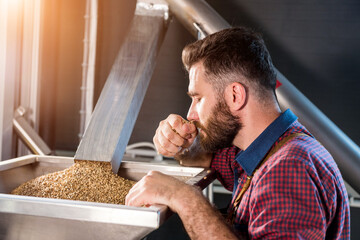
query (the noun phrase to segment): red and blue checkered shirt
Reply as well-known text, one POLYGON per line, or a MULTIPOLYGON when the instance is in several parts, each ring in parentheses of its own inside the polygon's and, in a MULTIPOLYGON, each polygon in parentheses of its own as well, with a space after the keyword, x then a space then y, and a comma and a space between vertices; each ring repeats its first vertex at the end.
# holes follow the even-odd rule
POLYGON ((225 188, 233 192, 233 197, 229 207, 229 211, 233 206, 234 200, 239 193, 248 175, 252 174, 259 163, 265 157, 267 152, 284 138, 294 133, 304 133, 309 136, 297 136, 286 143, 264 163, 260 167, 255 173, 248 189, 245 193, 237 210, 234 221, 234 230, 240 235, 256 239, 350 239, 350 212, 347 192, 339 169, 329 153, 296 119, 291 111, 289 109, 278 118, 283 118, 283 122, 276 120, 279 124, 272 124, 244 152, 235 147, 226 148, 218 151, 212 161, 212 168, 216 170, 218 178, 225 188), (270 134, 280 128, 285 129, 274 141, 268 140, 275 138, 270 134), (245 165, 246 160, 255 162, 251 167, 245 165), (247 152, 245 159, 240 156, 247 152), (266 146, 258 143, 264 142, 266 146), (286 121, 286 115, 290 117, 286 121), (291 118, 292 114, 295 118, 291 118))

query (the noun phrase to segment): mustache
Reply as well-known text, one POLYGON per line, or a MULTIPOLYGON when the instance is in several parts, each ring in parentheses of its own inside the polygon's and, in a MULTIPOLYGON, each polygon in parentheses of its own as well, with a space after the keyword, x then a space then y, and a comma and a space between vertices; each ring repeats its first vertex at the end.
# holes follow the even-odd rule
POLYGON ((198 130, 200 129, 204 131, 207 129, 203 126, 205 125, 203 125, 199 122, 197 121, 193 121, 193 123, 198 130))

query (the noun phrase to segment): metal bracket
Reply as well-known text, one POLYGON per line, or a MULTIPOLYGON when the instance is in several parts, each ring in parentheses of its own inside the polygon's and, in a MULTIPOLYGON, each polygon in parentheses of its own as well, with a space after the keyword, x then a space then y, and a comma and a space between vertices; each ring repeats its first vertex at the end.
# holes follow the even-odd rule
POLYGON ((25 116, 26 110, 24 107, 20 106, 16 110, 14 115, 13 124, 15 132, 26 146, 27 146, 32 153, 39 155, 47 155, 51 154, 51 150, 38 134, 27 121, 24 116, 25 116))
POLYGON ((196 29, 197 31, 197 39, 200 39, 198 40, 205 38, 207 35, 203 29, 198 23, 194 22, 193 25, 196 29))
POLYGON ((156 16, 160 16, 164 18, 165 22, 167 23, 169 19, 169 7, 165 0, 138 0, 136 6, 135 14, 138 15, 156 16))

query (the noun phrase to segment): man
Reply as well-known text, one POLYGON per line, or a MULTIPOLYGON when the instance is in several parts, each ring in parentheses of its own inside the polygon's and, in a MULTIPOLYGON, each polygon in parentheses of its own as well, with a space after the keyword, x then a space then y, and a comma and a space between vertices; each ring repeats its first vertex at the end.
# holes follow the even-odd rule
POLYGON ((136 206, 156 204, 164 204, 179 215, 191 239, 236 239, 242 237, 256 239, 350 239, 349 206, 347 193, 340 173, 333 159, 324 147, 297 121, 297 117, 289 110, 281 113, 275 93, 276 77, 270 56, 261 37, 257 34, 245 28, 233 28, 218 32, 185 47, 182 58, 189 75, 188 95, 193 99, 187 117, 190 122, 183 120, 180 116, 172 114, 160 124, 153 139, 159 153, 177 158, 183 165, 193 165, 210 167, 216 170, 218 178, 225 188, 233 191, 233 198, 229 207, 227 219, 223 218, 202 195, 200 191, 173 178, 154 171, 149 173, 131 189, 126 199, 126 204, 136 206))

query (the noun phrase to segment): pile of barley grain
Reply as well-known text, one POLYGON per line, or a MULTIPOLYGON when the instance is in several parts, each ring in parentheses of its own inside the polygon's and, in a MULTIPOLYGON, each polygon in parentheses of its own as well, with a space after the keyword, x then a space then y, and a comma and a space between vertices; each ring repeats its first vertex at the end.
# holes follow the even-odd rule
POLYGON ((65 170, 41 176, 22 184, 11 192, 11 194, 30 196, 61 199, 79 200, 83 201, 107 203, 120 204, 124 204, 127 193, 136 182, 125 179, 113 173, 111 169, 111 164, 107 162, 85 161, 79 161, 65 170))

